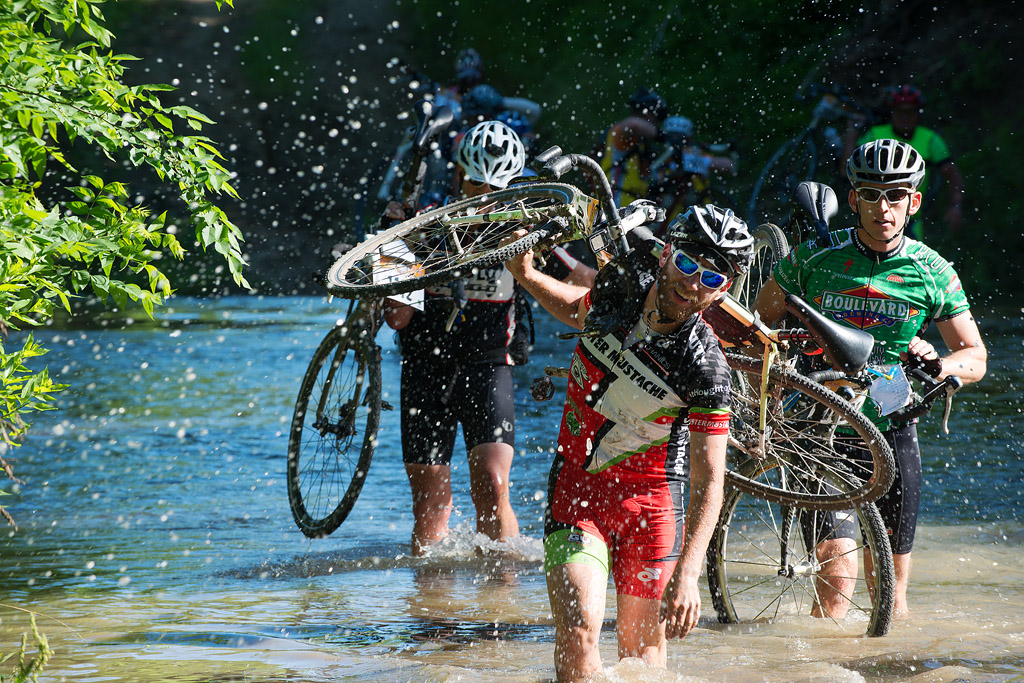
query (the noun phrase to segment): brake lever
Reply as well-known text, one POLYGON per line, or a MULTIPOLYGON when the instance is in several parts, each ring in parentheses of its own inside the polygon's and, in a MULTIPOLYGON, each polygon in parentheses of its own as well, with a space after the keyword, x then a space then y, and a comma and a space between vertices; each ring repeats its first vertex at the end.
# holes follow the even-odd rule
POLYGON ((943 416, 942 421, 942 429, 944 434, 949 435, 948 420, 951 410, 953 395, 959 391, 963 387, 963 383, 961 379, 954 374, 945 378, 942 383, 945 391, 943 416))

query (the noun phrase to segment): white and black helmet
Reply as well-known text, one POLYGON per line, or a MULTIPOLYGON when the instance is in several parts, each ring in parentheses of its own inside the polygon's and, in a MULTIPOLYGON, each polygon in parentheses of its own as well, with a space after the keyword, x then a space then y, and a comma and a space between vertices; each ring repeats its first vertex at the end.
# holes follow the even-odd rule
POLYGON ((667 238, 674 247, 681 248, 708 259, 720 272, 745 273, 749 268, 753 253, 753 239, 745 222, 731 211, 708 204, 703 206, 694 205, 674 219, 668 227, 667 238))
POLYGON ((482 121, 469 129, 460 142, 458 152, 458 162, 467 178, 478 183, 485 183, 496 188, 505 188, 511 180, 521 174, 525 164, 525 152, 523 144, 515 131, 501 121, 482 121))
POLYGON ((919 186, 925 174, 925 161, 911 145, 895 139, 881 139, 866 143, 855 150, 847 162, 847 176, 851 184, 857 186, 864 182, 882 184, 906 184, 915 188, 919 186))

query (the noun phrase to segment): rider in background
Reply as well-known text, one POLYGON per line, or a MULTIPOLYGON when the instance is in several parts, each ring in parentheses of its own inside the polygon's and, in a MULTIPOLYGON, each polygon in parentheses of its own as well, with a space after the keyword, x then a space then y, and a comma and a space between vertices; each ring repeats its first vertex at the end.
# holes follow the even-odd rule
MULTIPOLYGON (((403 459, 412 494, 414 521, 412 536, 412 554, 421 555, 450 532, 448 523, 453 507, 450 464, 458 427, 461 423, 468 456, 471 495, 476 511, 476 531, 496 541, 506 541, 519 535, 518 523, 509 498, 509 476, 514 453, 515 423, 512 365, 509 349, 515 326, 514 307, 515 281, 507 269, 502 264, 477 271, 463 279, 465 300, 461 310, 453 311, 453 285, 428 288, 422 311, 389 303, 384 316, 388 325, 397 330, 402 358, 401 387, 401 422, 403 459)), ((522 144, 514 132, 496 121, 480 122, 463 138, 458 151, 458 177, 462 198, 476 196, 504 187, 522 171, 525 161, 522 144)))
MULTIPOLYGON (((519 535, 518 523, 509 498, 509 478, 514 451, 515 425, 512 366, 527 362, 521 335, 525 327, 516 304, 520 289, 504 264, 476 270, 463 278, 461 294, 453 283, 426 289, 423 311, 391 301, 386 302, 385 322, 398 332, 402 363, 401 386, 401 422, 403 458, 412 493, 414 520, 411 551, 418 556, 448 534, 453 501, 450 464, 460 423, 468 456, 471 494, 476 511, 476 531, 500 542, 519 535)), ((506 187, 511 180, 521 175, 525 164, 524 146, 515 132, 499 121, 484 121, 471 128, 461 140, 457 154, 458 198, 476 197, 506 187)), ((567 254, 548 259, 554 278, 579 282, 578 268, 587 268, 567 254)))
POLYGON ((542 111, 540 105, 533 101, 522 97, 503 97, 495 87, 485 84, 480 84, 469 90, 462 98, 462 115, 464 130, 484 120, 493 120, 500 112, 507 111, 517 112, 524 117, 531 126, 538 121, 542 111))
POLYGON ((646 198, 651 165, 655 157, 660 125, 667 115, 667 103, 661 96, 642 87, 630 97, 631 115, 610 127, 606 134, 601 164, 609 180, 616 205, 624 207, 636 199, 646 198))
MULTIPOLYGON (((864 118, 851 120, 851 128, 847 131, 845 157, 852 151, 853 146, 880 139, 898 139, 911 145, 923 158, 927 166, 926 174, 918 190, 927 200, 932 200, 935 193, 927 193, 930 172, 933 168, 940 173, 949 187, 949 200, 944 218, 951 231, 958 232, 962 226, 963 179, 952 158, 947 144, 935 131, 920 124, 926 99, 921 90, 913 85, 901 85, 886 89, 886 98, 891 118, 888 123, 871 127, 857 139, 858 127, 864 126, 864 118)), ((910 233, 916 239, 922 239, 923 227, 921 220, 917 219, 911 223, 910 233)))
POLYGON ((661 206, 666 209, 666 226, 686 205, 689 192, 694 189, 695 176, 700 180, 706 181, 711 172, 736 174, 736 163, 732 157, 712 154, 694 140, 694 124, 689 118, 681 116, 670 116, 665 119, 660 128, 660 141, 665 148, 651 164, 650 193, 661 206))
MULTIPOLYGON (((893 138, 861 144, 847 161, 847 177, 852 186, 847 202, 856 216, 855 227, 831 232, 827 241, 815 239, 793 248, 758 294, 754 308, 766 325, 775 326, 785 315, 785 293, 795 294, 838 323, 870 332, 876 340, 869 364, 881 377, 891 377, 901 361, 913 357, 936 370, 939 378, 956 374, 965 384, 981 380, 987 369, 987 353, 958 276, 949 262, 929 247, 905 234, 912 217, 920 208, 922 196, 918 189, 924 175, 925 161, 911 145, 893 138), (920 336, 933 321, 950 354, 940 358, 931 343, 920 336)), ((862 409, 893 449, 896 462, 895 480, 889 491, 876 502, 889 534, 895 568, 895 614, 907 614, 907 592, 922 484, 922 466, 915 423, 892 424, 869 394, 862 409)), ((823 513, 827 528, 816 550, 819 561, 828 566, 829 579, 820 579, 813 614, 838 618, 847 614, 850 578, 857 575, 853 527, 850 513, 823 513)))

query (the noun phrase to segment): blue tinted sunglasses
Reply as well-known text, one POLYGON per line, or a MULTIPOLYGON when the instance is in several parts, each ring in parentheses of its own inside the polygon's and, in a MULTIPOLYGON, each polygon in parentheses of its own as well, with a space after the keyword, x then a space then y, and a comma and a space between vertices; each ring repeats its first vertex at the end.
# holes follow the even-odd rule
POLYGON ((711 289, 718 289, 728 282, 728 277, 723 274, 707 268, 697 263, 694 259, 684 252, 680 250, 676 250, 673 256, 672 261, 676 268, 686 276, 690 276, 696 273, 700 273, 700 283, 705 287, 711 289))

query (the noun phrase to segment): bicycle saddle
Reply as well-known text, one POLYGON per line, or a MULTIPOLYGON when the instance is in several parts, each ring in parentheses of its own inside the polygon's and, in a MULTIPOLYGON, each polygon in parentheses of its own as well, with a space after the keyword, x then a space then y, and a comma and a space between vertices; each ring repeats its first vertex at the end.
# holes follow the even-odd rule
POLYGON ((818 237, 823 238, 827 233, 830 220, 838 213, 838 202, 834 191, 827 185, 818 182, 804 181, 799 184, 795 193, 794 199, 804 212, 813 219, 818 237))
POLYGON ((413 143, 414 148, 425 153, 428 149, 430 142, 441 133, 448 129, 454 119, 454 115, 451 109, 445 105, 437 106, 426 100, 422 100, 416 103, 416 112, 419 123, 413 143))
POLYGON ((834 322, 815 310, 801 298, 794 295, 789 294, 785 296, 786 310, 795 316, 807 329, 816 342, 824 351, 829 361, 847 374, 854 374, 863 369, 866 365, 874 344, 874 337, 865 331, 847 327, 834 322))

